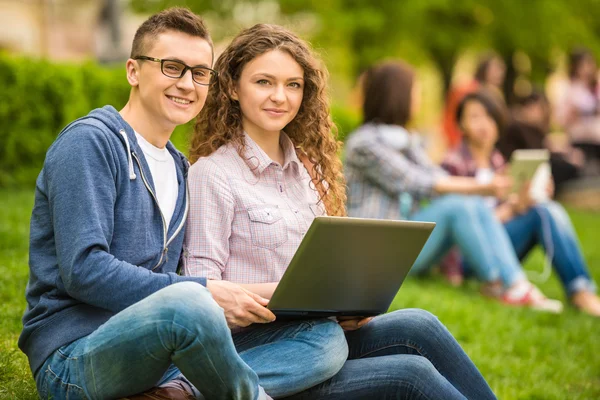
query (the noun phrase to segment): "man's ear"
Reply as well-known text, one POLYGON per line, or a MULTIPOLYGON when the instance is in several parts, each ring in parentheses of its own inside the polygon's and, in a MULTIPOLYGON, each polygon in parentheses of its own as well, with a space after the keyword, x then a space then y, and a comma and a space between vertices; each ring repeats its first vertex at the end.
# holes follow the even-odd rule
POLYGON ((137 87, 139 84, 139 69, 140 65, 139 65, 138 61, 134 60, 130 58, 130 59, 127 60, 126 65, 127 80, 132 87, 137 87))

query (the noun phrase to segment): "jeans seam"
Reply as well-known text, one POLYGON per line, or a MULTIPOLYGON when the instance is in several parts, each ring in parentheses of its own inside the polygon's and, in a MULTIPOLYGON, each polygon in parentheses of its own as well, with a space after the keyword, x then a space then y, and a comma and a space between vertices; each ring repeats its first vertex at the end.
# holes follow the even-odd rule
POLYGON ((58 355, 65 360, 71 360, 75 361, 79 358, 77 357, 72 357, 62 352, 60 348, 57 350, 58 355))
POLYGON ((364 358, 368 358, 368 355, 387 349, 392 348, 397 346, 401 346, 410 348, 416 351, 418 355, 423 357, 427 359, 433 365, 435 369, 439 371, 438 367, 422 348, 415 343, 410 341, 405 342, 407 343, 401 343, 390 345, 383 347, 367 352, 359 357, 359 359, 364 358))
POLYGON ((428 358, 426 356, 417 345, 410 342, 406 342, 408 343, 401 343, 393 344, 375 349, 367 352, 360 356, 359 359, 364 358, 368 358, 369 355, 383 350, 399 346, 410 348, 418 352, 420 357, 421 356, 428 358))
POLYGON ((85 393, 85 390, 80 386, 75 384, 64 382, 64 380, 57 375, 50 367, 51 366, 47 366, 47 372, 48 372, 52 374, 54 378, 52 379, 57 380, 61 383, 61 384, 68 387, 71 386, 76 388, 80 390, 84 393, 85 393))

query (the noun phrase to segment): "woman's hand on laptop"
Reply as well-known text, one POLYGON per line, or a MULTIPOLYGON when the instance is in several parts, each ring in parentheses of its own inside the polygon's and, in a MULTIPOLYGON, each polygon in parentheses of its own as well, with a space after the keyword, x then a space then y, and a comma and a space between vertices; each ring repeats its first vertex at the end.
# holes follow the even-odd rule
POLYGON ((211 293, 215 301, 223 308, 227 323, 230 328, 239 327, 245 327, 255 323, 267 323, 275 321, 275 315, 269 310, 266 307, 268 300, 256 294, 251 292, 232 282, 216 280, 207 280, 207 288, 211 293))
POLYGON ((346 331, 351 331, 356 330, 364 326, 371 321, 374 317, 366 317, 368 318, 360 317, 343 317, 339 316, 341 317, 337 317, 338 322, 342 328, 346 331))

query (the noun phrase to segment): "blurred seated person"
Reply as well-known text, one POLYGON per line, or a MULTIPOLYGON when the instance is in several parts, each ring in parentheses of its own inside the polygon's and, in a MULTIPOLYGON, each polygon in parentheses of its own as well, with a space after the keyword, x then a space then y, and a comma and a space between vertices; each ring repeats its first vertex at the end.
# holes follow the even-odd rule
POLYGON ((559 313, 562 309, 561 302, 547 298, 527 279, 505 231, 481 196, 503 197, 512 184, 506 177, 498 176, 484 184, 471 177, 452 177, 431 161, 422 147, 421 136, 408 130, 409 123, 419 106, 420 93, 414 70, 403 62, 386 62, 372 67, 365 72, 363 79, 363 124, 349 136, 346 145, 345 170, 348 185, 347 200, 348 215, 354 217, 435 222, 437 225, 410 271, 415 274, 426 274, 453 246, 457 245, 482 283, 482 293, 506 304, 559 313))
POLYGON ((458 126, 455 121, 456 109, 461 100, 469 93, 477 91, 480 88, 485 88, 496 95, 500 101, 504 102, 502 87, 504 82, 506 67, 504 62, 500 56, 494 53, 487 53, 481 57, 476 69, 473 80, 464 84, 452 88, 449 92, 444 113, 443 127, 448 147, 452 149, 456 148, 460 143, 462 134, 458 126))
POLYGON ((572 144, 584 151, 587 160, 585 171, 586 175, 600 175, 600 102, 597 78, 598 71, 594 57, 588 49, 576 49, 569 56, 569 84, 561 100, 557 105, 557 121, 569 136, 572 144))
MULTIPOLYGON (((493 207, 497 218, 502 223, 514 250, 522 261, 537 244, 542 246, 557 273, 569 300, 579 310, 594 316, 600 316, 600 298, 595 294, 596 286, 592 279, 582 254, 576 233, 566 212, 558 202, 550 201, 536 204, 530 197, 529 185, 525 184, 522 189, 510 196, 506 202, 492 197, 486 197, 485 202, 493 207)), ((464 134, 463 143, 460 148, 449 154, 441 166, 452 175, 459 176, 472 177, 482 184, 493 181, 494 177, 503 174, 505 167, 504 158, 494 147, 503 124, 498 103, 483 90, 466 96, 458 107, 456 118, 464 134)), ((552 185, 548 185, 548 192, 553 191, 552 185)), ((466 270, 471 269, 467 261, 466 270)))
POLYGON ((556 192, 560 192, 565 182, 579 177, 586 157, 581 150, 573 147, 566 141, 559 143, 549 140, 548 136, 550 121, 550 106, 543 92, 534 89, 528 96, 517 97, 515 106, 512 113, 512 118, 506 129, 500 136, 497 147, 502 154, 505 160, 510 160, 512 153, 519 149, 547 149, 551 151, 550 161, 551 169, 555 184, 556 192))

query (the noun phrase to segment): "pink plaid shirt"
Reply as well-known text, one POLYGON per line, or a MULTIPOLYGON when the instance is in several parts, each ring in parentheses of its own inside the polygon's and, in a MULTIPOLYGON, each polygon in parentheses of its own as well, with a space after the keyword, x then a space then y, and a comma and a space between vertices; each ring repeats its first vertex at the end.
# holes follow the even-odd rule
POLYGON ((324 207, 318 201, 318 193, 309 186, 310 176, 297 156, 293 142, 282 132, 280 141, 284 154, 284 166, 272 161, 262 149, 246 134, 245 157, 240 157, 234 144, 225 145, 209 156, 199 159, 189 170, 188 179, 190 194, 190 208, 186 231, 183 258, 184 274, 240 283, 255 283, 278 282, 281 278, 315 216, 325 215, 324 207))

